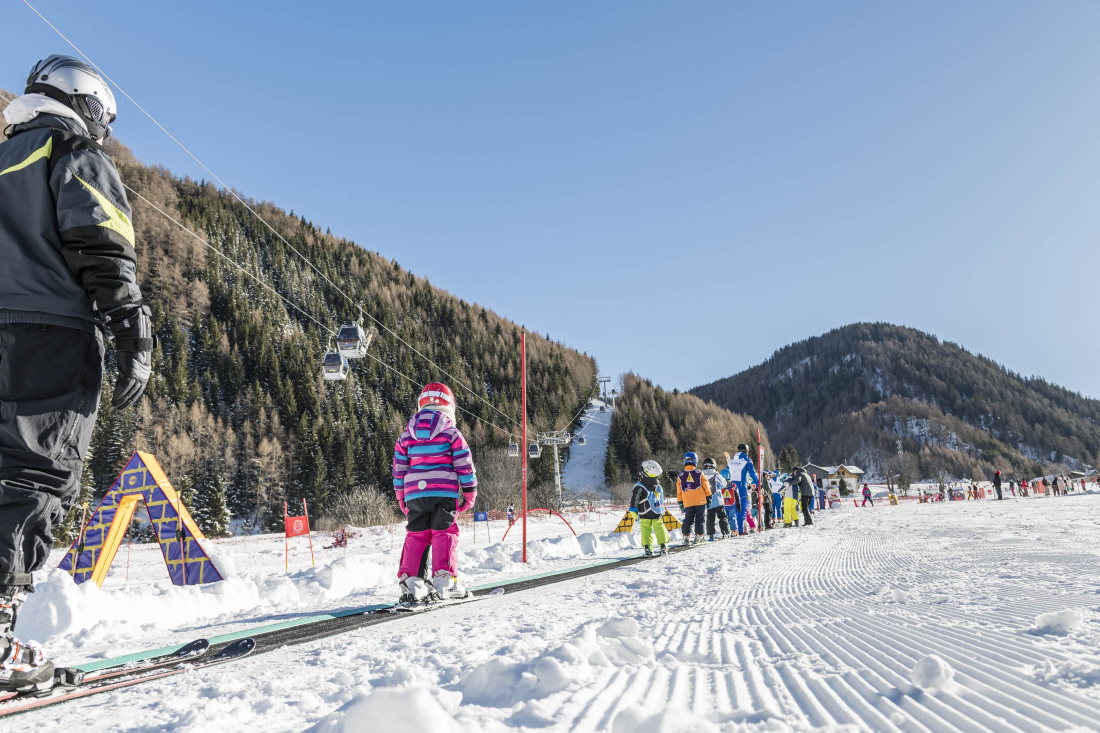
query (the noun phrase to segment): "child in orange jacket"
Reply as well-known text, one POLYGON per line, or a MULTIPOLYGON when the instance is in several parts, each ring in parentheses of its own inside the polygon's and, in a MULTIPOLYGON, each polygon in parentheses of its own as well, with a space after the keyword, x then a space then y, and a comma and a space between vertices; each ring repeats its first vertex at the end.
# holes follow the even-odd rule
POLYGON ((678 474, 676 482, 679 505, 684 514, 682 530, 685 545, 699 543, 703 537, 707 503, 712 492, 708 480, 697 467, 698 460, 696 453, 690 451, 684 454, 684 469, 678 474))

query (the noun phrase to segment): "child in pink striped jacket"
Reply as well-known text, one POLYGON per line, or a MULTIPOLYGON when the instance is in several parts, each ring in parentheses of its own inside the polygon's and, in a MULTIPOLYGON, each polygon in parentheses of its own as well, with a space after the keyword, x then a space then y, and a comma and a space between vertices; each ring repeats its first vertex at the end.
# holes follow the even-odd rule
POLYGON ((477 495, 475 470, 469 446, 456 426, 454 394, 443 383, 431 383, 424 387, 418 399, 418 411, 409 421, 395 444, 393 464, 394 489, 400 508, 407 516, 407 532, 398 572, 402 603, 421 603, 433 598, 462 598, 469 594, 458 581, 456 565, 459 534, 457 514, 473 507, 477 495), (424 556, 431 548, 432 572, 430 585, 422 576, 424 556))

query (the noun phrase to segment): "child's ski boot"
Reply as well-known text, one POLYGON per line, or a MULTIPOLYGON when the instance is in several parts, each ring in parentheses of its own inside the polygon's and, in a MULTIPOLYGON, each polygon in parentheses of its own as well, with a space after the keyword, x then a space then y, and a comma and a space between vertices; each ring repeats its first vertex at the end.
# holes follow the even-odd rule
POLYGON ((654 554, 649 546, 645 546, 644 549, 643 553, 643 557, 649 558, 654 556, 654 554))
POLYGON ((661 545, 660 546, 660 550, 659 554, 662 556, 666 556, 669 554, 669 550, 667 544, 663 544, 661 545))
POLYGON ((434 593, 433 587, 423 578, 419 576, 414 576, 402 575, 399 580, 399 584, 401 588, 401 595, 399 601, 402 605, 413 605, 422 604, 432 600, 434 593))
POLYGON ((433 574, 432 582, 435 592, 439 598, 445 600, 466 598, 471 594, 461 585, 456 576, 449 571, 444 569, 440 569, 433 574))

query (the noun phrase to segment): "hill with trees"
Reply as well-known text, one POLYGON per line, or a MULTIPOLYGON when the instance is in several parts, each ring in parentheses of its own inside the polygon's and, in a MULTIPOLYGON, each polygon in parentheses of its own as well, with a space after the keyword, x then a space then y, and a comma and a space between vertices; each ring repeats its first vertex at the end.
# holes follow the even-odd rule
POLYGON ((854 463, 880 478, 903 472, 910 478, 984 478, 997 469, 1012 475, 1039 475, 1054 467, 1074 469, 1096 464, 1100 447, 1100 403, 1036 377, 1026 378, 989 359, 915 329, 884 323, 857 323, 781 348, 766 361, 740 373, 691 390, 693 394, 726 408, 741 410, 765 422, 777 444, 791 443, 803 457, 816 463, 854 463))

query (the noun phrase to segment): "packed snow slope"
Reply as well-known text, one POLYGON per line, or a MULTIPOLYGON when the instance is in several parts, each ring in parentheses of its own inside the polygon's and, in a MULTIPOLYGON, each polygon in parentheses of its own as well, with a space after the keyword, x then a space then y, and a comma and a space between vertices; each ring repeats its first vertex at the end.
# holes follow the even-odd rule
POLYGON ((569 449, 569 457, 565 464, 562 475, 563 489, 580 494, 588 492, 607 493, 607 487, 604 469, 611 421, 613 414, 611 406, 597 399, 592 399, 589 404, 582 418, 583 425, 577 434, 586 436, 586 445, 580 445, 575 442, 569 449), (604 407, 605 411, 601 412, 600 407, 604 407))
POLYGON ((97 697, 5 721, 5 730, 376 731, 552 730, 557 731, 730 731, 751 730, 1000 731, 1097 730, 1100 711, 1100 494, 838 510, 819 513, 814 527, 783 529, 721 542, 598 575, 407 617, 395 622, 144 686, 139 693, 97 697))

